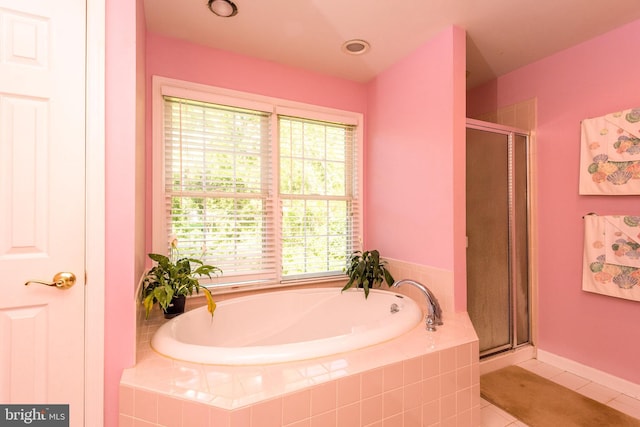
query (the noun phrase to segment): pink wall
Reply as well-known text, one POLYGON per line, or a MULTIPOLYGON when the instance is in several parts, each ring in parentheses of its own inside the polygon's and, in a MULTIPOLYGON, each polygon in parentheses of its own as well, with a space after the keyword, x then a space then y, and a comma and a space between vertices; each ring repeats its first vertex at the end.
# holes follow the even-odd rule
POLYGON ((466 295, 464 261, 464 140, 465 118, 464 69, 465 47, 464 30, 451 26, 368 83, 367 148, 365 162, 367 166, 365 180, 366 185, 365 232, 367 247, 379 249, 387 257, 449 270, 456 270, 455 275, 463 279, 460 286, 456 285, 456 307, 463 310, 466 306, 466 295))
POLYGON ((302 70, 220 50, 213 49, 150 33, 147 36, 147 66, 148 84, 152 75, 156 75, 231 89, 329 107, 364 113, 366 105, 366 95, 365 88, 362 84, 302 70))
POLYGON ((118 425, 118 398, 119 382, 123 368, 134 365, 135 317, 131 304, 134 289, 142 270, 143 228, 140 212, 144 210, 139 184, 143 177, 140 169, 144 167, 144 157, 140 155, 140 142, 144 143, 141 114, 144 110, 144 102, 137 102, 139 98, 144 99, 144 86, 139 78, 144 68, 144 15, 142 11, 142 1, 108 0, 106 6, 105 81, 106 89, 105 124, 106 128, 105 167, 106 180, 105 185, 106 224, 105 287, 105 426, 118 425))
POLYGON ((638 70, 640 66, 640 56, 629 54, 629 48, 640 34, 640 20, 599 37, 524 67, 468 93, 468 112, 470 117, 500 107, 537 97, 538 126, 536 130, 538 157, 537 167, 539 234, 539 348, 639 384, 640 370, 637 365, 640 352, 637 327, 640 323, 640 303, 588 293, 581 291, 581 272, 583 233, 582 216, 590 211, 601 214, 640 213, 640 196, 578 196, 580 120, 640 105, 640 93, 638 89, 638 70))

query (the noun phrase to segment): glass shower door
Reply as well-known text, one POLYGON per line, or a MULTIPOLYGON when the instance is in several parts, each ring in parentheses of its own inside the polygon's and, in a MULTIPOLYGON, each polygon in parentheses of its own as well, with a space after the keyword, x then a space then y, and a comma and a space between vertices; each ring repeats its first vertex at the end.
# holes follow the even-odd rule
POLYGON ((530 323, 529 318, 528 225, 527 136, 512 131, 467 127, 466 157, 467 279, 467 308, 479 338, 481 356, 494 354, 529 342, 530 323))

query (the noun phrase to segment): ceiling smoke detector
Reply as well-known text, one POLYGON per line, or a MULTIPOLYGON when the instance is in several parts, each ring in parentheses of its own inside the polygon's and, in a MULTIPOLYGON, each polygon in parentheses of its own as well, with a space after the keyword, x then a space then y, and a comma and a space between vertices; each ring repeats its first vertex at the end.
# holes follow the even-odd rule
POLYGON ((208 8, 216 15, 222 17, 230 17, 235 16, 238 12, 237 6, 230 0, 208 0, 208 8))
POLYGON ((342 46, 342 51, 348 54, 353 55, 359 55, 363 54, 369 50, 370 46, 368 42, 363 40, 358 39, 354 39, 345 42, 342 46))

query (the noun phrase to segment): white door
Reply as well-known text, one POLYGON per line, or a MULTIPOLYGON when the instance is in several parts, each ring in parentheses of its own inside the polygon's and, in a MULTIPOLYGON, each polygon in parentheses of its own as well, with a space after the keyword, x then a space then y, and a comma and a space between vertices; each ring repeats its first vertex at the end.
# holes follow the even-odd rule
POLYGON ((85 181, 85 0, 0 0, 0 404, 70 404, 70 426, 82 426, 84 415, 85 181), (74 273, 77 278, 75 285, 67 289, 35 283, 24 285, 29 279, 52 283, 58 272, 74 273))

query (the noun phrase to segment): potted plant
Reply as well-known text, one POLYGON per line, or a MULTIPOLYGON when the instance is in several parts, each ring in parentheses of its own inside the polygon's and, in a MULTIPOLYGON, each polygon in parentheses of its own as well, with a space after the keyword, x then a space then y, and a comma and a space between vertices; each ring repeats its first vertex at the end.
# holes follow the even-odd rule
POLYGON ((150 269, 143 277, 142 282, 141 301, 145 308, 146 319, 156 301, 165 313, 165 318, 174 317, 184 312, 184 305, 187 295, 192 295, 194 291, 198 294, 201 289, 207 299, 208 311, 213 315, 216 306, 210 291, 199 283, 198 278, 205 276, 209 277, 213 274, 217 274, 222 272, 219 268, 205 264, 200 260, 192 258, 178 256, 177 247, 177 239, 173 238, 170 245, 170 257, 164 255, 152 253, 148 254, 149 258, 156 262, 155 266, 150 269))
POLYGON ((369 289, 386 281, 388 287, 394 283, 394 279, 386 267, 386 261, 380 259, 380 255, 378 250, 370 251, 355 251, 349 256, 345 273, 349 276, 349 280, 342 290, 343 291, 351 288, 354 284, 359 288, 364 288, 365 299, 369 293, 369 289))

